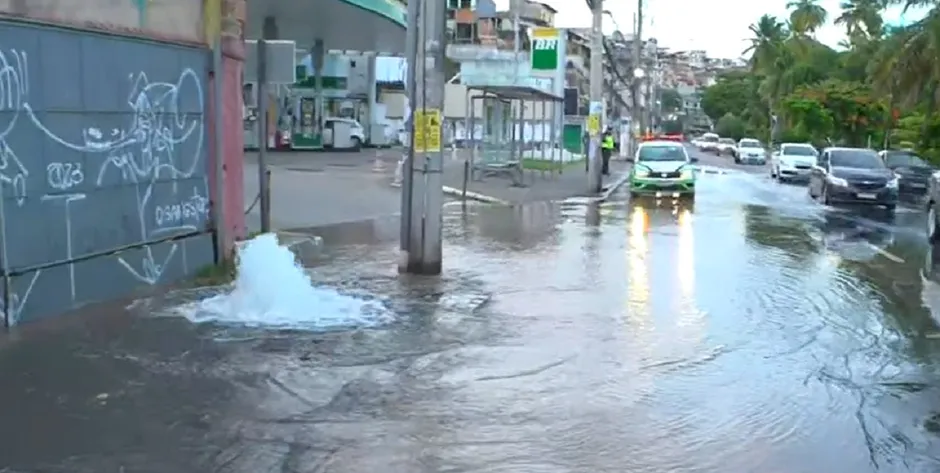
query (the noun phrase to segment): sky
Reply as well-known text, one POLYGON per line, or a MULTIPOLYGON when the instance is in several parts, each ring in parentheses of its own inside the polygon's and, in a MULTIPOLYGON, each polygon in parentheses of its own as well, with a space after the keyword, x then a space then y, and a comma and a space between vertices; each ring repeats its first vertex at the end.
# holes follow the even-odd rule
MULTIPOLYGON (((644 0, 644 16, 643 37, 655 37, 661 46, 674 50, 705 50, 711 58, 738 58, 748 45, 747 40, 750 36, 748 28, 764 14, 772 14, 783 19, 787 17, 786 0, 644 0)), ((540 0, 558 10, 555 23, 560 27, 591 27, 591 16, 584 0, 540 0)), ((619 28, 626 33, 633 32, 634 14, 636 10, 636 0, 604 0, 604 8, 611 11, 615 19, 605 14, 605 31, 609 32, 619 28)), ((820 4, 829 12, 830 20, 828 25, 816 34, 821 42, 834 47, 845 37, 844 27, 835 25, 831 22, 841 14, 839 6, 841 0, 821 0, 820 4)), ((898 25, 918 20, 923 15, 911 10, 902 16, 902 8, 890 8, 885 15, 886 23, 898 25)), ((496 0, 497 5, 503 9, 508 8, 509 0, 496 0)))

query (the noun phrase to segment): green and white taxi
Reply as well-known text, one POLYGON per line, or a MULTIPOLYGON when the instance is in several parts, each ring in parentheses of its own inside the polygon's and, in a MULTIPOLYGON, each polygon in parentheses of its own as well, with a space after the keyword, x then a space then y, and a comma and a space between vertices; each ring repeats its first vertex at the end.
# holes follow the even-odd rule
POLYGON ((684 146, 680 143, 668 141, 648 141, 640 144, 635 156, 630 178, 630 195, 648 195, 658 197, 693 197, 695 192, 696 176, 692 163, 698 160, 690 157, 684 146))

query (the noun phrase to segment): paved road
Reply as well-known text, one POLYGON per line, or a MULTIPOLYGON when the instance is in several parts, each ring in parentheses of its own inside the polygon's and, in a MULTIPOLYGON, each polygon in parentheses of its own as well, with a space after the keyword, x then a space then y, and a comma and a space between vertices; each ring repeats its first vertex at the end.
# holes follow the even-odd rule
POLYGON ((507 207, 446 208, 446 276, 440 280, 398 279, 394 269, 398 255, 395 240, 331 247, 314 264, 313 277, 323 285, 372 302, 371 315, 338 327, 324 296, 293 315, 298 325, 274 328, 237 310, 219 313, 215 323, 192 324, 171 308, 205 294, 182 293, 138 304, 129 315, 93 317, 25 333, 0 345, 0 392, 4 413, 0 429, 0 471, 59 472, 435 472, 771 472, 934 472, 940 470, 940 413, 939 262, 921 236, 922 215, 911 209, 895 215, 821 208, 807 199, 804 187, 773 184, 764 172, 702 174, 695 205, 631 201, 624 194, 601 206, 577 202, 507 207))

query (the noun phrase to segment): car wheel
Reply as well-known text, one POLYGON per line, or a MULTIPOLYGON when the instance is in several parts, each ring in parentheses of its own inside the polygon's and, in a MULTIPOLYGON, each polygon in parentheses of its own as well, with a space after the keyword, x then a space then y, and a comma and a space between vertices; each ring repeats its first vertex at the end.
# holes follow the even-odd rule
POLYGON ((831 200, 829 194, 829 190, 827 185, 824 185, 822 189, 821 201, 824 205, 828 206, 831 204, 831 200))
POLYGON ((771 179, 775 179, 779 177, 774 167, 772 166, 771 165, 770 172, 771 179))
POLYGON ((928 204, 928 208, 926 214, 926 235, 929 242, 933 243, 937 241, 938 231, 937 212, 935 203, 932 202, 928 204))
POLYGON ((352 145, 351 150, 356 152, 360 151, 362 147, 362 143, 360 139, 357 137, 352 137, 351 140, 352 145))

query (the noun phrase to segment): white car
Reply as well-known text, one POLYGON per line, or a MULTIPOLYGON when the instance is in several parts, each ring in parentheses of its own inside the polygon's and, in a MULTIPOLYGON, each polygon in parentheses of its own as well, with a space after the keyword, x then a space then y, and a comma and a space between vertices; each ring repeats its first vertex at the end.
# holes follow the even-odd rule
POLYGON ((808 143, 784 143, 780 145, 779 150, 773 153, 771 161, 771 177, 781 182, 788 181, 808 181, 810 175, 813 167, 817 164, 818 150, 808 143))
POLYGON ((696 145, 700 151, 707 152, 707 151, 716 152, 719 140, 719 135, 712 133, 706 133, 697 140, 696 145))
POLYGON ((759 140, 747 138, 739 140, 734 152, 734 158, 736 163, 741 164, 755 164, 762 165, 766 164, 767 157, 765 148, 759 140))
POLYGON ((719 156, 727 154, 734 156, 736 152, 736 144, 734 140, 729 138, 720 138, 716 147, 715 151, 719 156))

